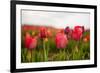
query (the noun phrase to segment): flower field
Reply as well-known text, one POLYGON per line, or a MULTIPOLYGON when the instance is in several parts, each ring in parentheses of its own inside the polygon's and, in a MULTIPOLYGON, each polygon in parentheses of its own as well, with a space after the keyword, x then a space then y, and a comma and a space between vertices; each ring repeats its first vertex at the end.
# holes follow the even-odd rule
POLYGON ((21 26, 21 61, 22 63, 39 62, 57 61, 61 61, 78 60, 85 60, 90 59, 90 30, 85 28, 84 26, 74 26, 74 28, 70 28, 70 26, 66 26, 65 28, 61 29, 56 28, 48 26, 38 26, 25 24, 21 26))

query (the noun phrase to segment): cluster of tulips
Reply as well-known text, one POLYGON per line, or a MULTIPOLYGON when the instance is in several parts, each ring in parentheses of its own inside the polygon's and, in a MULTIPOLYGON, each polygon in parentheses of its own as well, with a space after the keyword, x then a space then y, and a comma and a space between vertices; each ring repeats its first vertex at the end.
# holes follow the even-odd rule
POLYGON ((56 48, 60 50, 60 53, 63 49, 63 53, 66 53, 65 50, 66 49, 68 44, 69 44, 69 40, 72 39, 77 42, 79 42, 80 38, 81 40, 82 38, 83 42, 86 42, 90 40, 90 36, 88 35, 87 34, 84 38, 83 35, 83 34, 85 30, 84 31, 84 26, 76 26, 72 29, 68 27, 67 27, 64 29, 58 30, 55 35, 52 34, 53 32, 49 30, 45 27, 42 27, 42 25, 39 29, 38 35, 37 33, 36 35, 35 31, 32 31, 31 35, 29 32, 26 32, 24 38, 24 42, 25 48, 30 52, 28 52, 30 55, 29 61, 33 62, 32 61, 32 50, 38 49, 36 48, 40 45, 38 45, 38 41, 41 40, 42 44, 41 42, 42 46, 41 49, 43 49, 43 55, 44 61, 48 61, 48 53, 51 45, 49 44, 50 43, 46 44, 49 40, 50 39, 53 37, 54 38, 54 42, 56 46, 56 48))

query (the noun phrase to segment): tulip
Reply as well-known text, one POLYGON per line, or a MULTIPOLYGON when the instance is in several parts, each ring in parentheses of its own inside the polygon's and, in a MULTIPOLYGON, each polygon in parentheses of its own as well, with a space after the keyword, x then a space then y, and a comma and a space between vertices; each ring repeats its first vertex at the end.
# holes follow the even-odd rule
POLYGON ((26 33, 25 38, 25 46, 26 48, 30 48, 31 39, 32 39, 29 33, 26 33))
POLYGON ((72 32, 72 37, 73 39, 78 41, 79 40, 82 38, 83 28, 80 26, 75 26, 72 32))
POLYGON ((31 50, 35 48, 36 48, 37 44, 37 41, 35 37, 31 37, 29 33, 27 33, 25 37, 25 46, 26 48, 31 50))
POLYGON ((72 29, 71 29, 68 27, 66 27, 64 31, 65 33, 66 35, 67 33, 67 38, 70 39, 71 39, 72 35, 72 29))
POLYGON ((68 27, 65 28, 65 33, 68 34, 69 33, 71 29, 68 27))
POLYGON ((66 35, 61 33, 57 33, 56 38, 56 45, 58 49, 65 48, 68 43, 68 41, 66 35))
POLYGON ((32 62, 32 60, 32 50, 36 48, 37 44, 37 39, 35 37, 31 37, 29 33, 26 33, 25 40, 25 46, 28 50, 27 55, 30 55, 31 53, 31 56, 28 58, 26 59, 30 59, 28 60, 32 62))
MULTIPOLYGON (((40 27, 40 31, 39 35, 42 40, 43 45, 44 57, 44 61, 48 61, 48 52, 49 46, 47 49, 46 46, 46 42, 48 41, 48 37, 52 36, 51 35, 51 31, 46 29, 46 27, 40 27)), ((49 44, 48 43, 48 45, 49 45, 49 44)))
POLYGON ((47 36, 47 29, 44 27, 40 27, 40 35, 39 33, 40 37, 41 38, 46 38, 47 36))
POLYGON ((90 39, 90 35, 86 35, 83 39, 84 42, 88 42, 90 39))
MULTIPOLYGON (((66 53, 65 50, 66 47, 68 43, 68 40, 65 34, 63 33, 57 33, 56 36, 56 40, 55 38, 56 43, 56 47, 59 49, 59 53, 61 53, 65 54, 66 53), (62 49, 63 49, 63 50, 62 51, 62 49)), ((65 61, 66 57, 66 56, 64 54, 63 58, 65 61)))

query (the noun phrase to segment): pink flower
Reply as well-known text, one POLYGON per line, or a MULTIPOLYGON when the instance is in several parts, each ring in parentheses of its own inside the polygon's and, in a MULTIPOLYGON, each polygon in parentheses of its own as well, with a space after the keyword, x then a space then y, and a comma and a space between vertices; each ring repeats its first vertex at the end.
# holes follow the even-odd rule
POLYGON ((26 33, 25 40, 25 46, 26 48, 31 50, 35 48, 36 48, 37 44, 37 39, 35 37, 31 37, 29 33, 26 33))
POLYGON ((83 28, 80 26, 75 26, 72 32, 72 38, 75 40, 80 40, 82 37, 83 32, 83 28))
POLYGON ((56 46, 58 49, 65 48, 66 48, 66 47, 68 43, 68 41, 66 35, 61 33, 57 33, 56 38, 55 42, 56 40, 56 46))

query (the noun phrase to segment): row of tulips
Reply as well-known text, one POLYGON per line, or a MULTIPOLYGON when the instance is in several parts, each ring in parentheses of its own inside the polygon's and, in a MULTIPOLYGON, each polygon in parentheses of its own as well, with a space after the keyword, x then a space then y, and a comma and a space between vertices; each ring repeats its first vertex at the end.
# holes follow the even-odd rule
POLYGON ((59 49, 59 53, 63 53, 64 54, 63 57, 65 61, 66 54, 66 50, 68 45, 70 41, 70 40, 74 40, 76 43, 75 48, 78 52, 78 46, 81 39, 84 41, 82 42, 86 42, 90 40, 89 34, 84 37, 83 38, 83 34, 85 31, 84 26, 75 26, 74 29, 70 29, 72 28, 66 27, 63 31, 63 29, 58 31, 55 35, 51 34, 54 32, 52 32, 45 27, 40 27, 38 34, 35 34, 35 31, 32 31, 31 35, 29 32, 26 32, 24 38, 23 37, 24 48, 28 49, 27 50, 27 52, 26 56, 29 55, 28 57, 30 62, 32 62, 32 60, 33 56, 32 56, 34 52, 31 51, 36 50, 37 47, 41 45, 38 45, 38 43, 40 40, 42 45, 41 48, 43 51, 43 61, 47 61, 49 60, 48 58, 49 54, 47 53, 49 53, 49 49, 51 49, 50 46, 51 46, 49 42, 48 44, 50 38, 50 40, 53 38, 56 48, 54 48, 54 49, 58 48, 56 49, 59 49))

